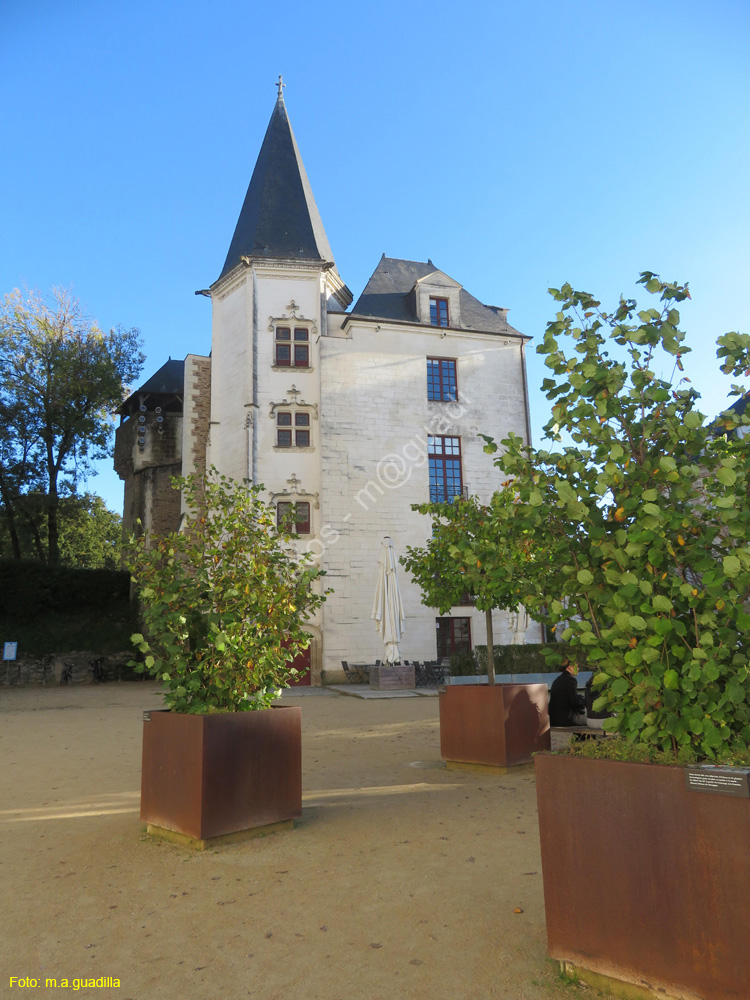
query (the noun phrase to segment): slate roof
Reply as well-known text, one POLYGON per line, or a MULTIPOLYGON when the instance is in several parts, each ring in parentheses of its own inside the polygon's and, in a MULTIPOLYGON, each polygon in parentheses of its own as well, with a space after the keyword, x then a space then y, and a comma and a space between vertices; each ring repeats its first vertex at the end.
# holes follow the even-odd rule
POLYGON ((333 262, 333 255, 312 192, 289 120, 283 98, 279 97, 273 111, 250 182, 220 278, 234 268, 243 256, 286 258, 333 262))
POLYGON ((184 385, 184 360, 175 360, 170 359, 136 391, 156 394, 182 394, 184 385))
POLYGON ((131 394, 118 408, 117 412, 126 413, 130 408, 128 404, 140 394, 145 393, 153 395, 182 395, 184 388, 184 360, 174 360, 170 359, 141 386, 135 390, 131 394))
MULTIPOLYGON (((417 317, 415 296, 411 294, 416 282, 439 270, 431 260, 424 262, 390 258, 383 255, 381 259, 358 300, 351 311, 350 318, 363 317, 415 324, 419 322, 417 317)), ((459 292, 460 314, 460 328, 481 332, 521 336, 503 317, 504 310, 483 304, 463 288, 459 292)))

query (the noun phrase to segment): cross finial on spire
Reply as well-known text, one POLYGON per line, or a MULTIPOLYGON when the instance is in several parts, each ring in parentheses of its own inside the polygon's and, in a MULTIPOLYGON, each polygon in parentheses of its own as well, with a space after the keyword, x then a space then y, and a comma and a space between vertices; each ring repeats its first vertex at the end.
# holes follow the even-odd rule
POLYGON ((282 89, 287 85, 283 83, 282 77, 280 74, 278 80, 275 85, 277 86, 278 90, 278 99, 283 99, 283 93, 282 89))

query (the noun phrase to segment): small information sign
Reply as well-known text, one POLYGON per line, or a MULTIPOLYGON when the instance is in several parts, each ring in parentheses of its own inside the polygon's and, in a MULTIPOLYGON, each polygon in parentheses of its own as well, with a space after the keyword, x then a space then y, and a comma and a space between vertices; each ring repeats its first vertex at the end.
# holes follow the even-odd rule
POLYGON ((692 791, 702 792, 750 798, 750 768, 730 767, 723 767, 711 765, 704 765, 695 767, 690 767, 685 770, 687 788, 692 791))
POLYGON ((12 661, 16 660, 17 652, 17 642, 4 642, 4 650, 3 661, 12 661))

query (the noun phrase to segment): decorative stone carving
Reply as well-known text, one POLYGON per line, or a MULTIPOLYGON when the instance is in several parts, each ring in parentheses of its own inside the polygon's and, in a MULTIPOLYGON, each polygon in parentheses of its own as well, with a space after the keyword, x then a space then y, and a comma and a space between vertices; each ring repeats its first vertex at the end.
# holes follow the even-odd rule
POLYGON ((292 321, 305 324, 309 329, 311 335, 318 336, 318 328, 315 320, 298 313, 299 307, 293 299, 287 307, 285 315, 280 317, 269 316, 268 332, 274 332, 277 325, 283 325, 288 324, 292 321))
POLYGON ((300 398, 301 393, 293 383, 287 391, 286 396, 283 401, 276 403, 271 403, 270 408, 269 416, 274 419, 276 410, 292 407, 296 409, 305 409, 311 411, 315 420, 318 420, 318 403, 309 404, 300 398))
POLYGON ((301 500, 312 502, 313 509, 319 509, 319 492, 314 493, 300 489, 301 481, 293 472, 291 476, 286 482, 290 485, 290 489, 275 492, 269 490, 272 503, 280 500, 294 502, 291 498, 295 497, 301 500))

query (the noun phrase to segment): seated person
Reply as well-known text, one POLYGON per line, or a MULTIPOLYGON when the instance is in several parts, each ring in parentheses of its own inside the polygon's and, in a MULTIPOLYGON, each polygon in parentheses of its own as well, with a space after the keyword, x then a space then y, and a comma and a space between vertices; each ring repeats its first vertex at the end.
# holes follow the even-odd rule
POLYGON ((549 699, 549 718, 551 727, 586 726, 587 722, 583 697, 578 694, 578 687, 576 677, 578 670, 577 663, 567 661, 561 668, 561 672, 552 684, 549 699))

